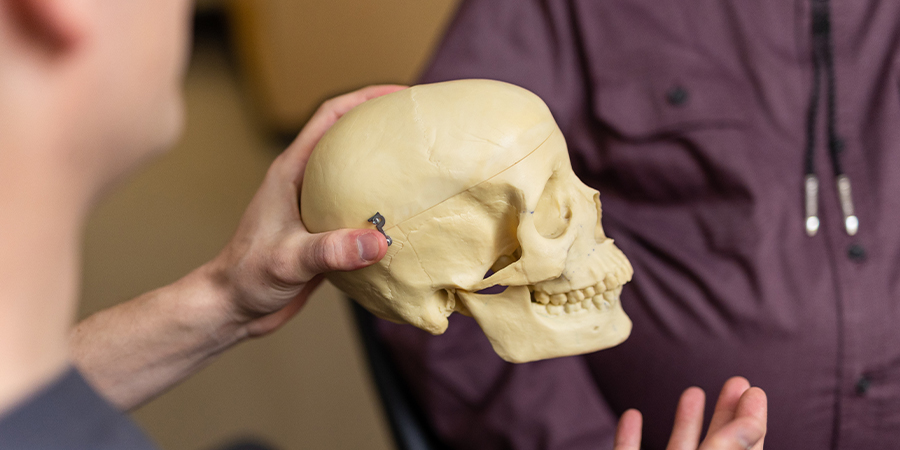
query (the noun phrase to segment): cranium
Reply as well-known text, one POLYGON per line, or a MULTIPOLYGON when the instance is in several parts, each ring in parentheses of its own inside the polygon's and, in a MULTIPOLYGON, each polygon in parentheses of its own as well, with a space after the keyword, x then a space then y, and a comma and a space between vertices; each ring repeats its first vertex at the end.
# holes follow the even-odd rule
POLYGON ((631 263, 602 231, 599 193, 583 184, 572 171, 564 138, 545 104, 530 91, 498 81, 461 80, 413 87, 363 103, 340 119, 318 144, 308 162, 301 192, 301 216, 310 232, 374 226, 366 221, 378 211, 386 219, 383 230, 393 241, 382 261, 358 271, 329 273, 328 278, 373 313, 388 320, 415 325, 436 335, 445 332, 452 311, 474 316, 498 354, 507 361, 523 362, 589 352, 619 344, 630 334, 631 323, 618 301, 623 284, 632 279, 631 263), (500 294, 478 293, 491 286, 506 286, 500 294))

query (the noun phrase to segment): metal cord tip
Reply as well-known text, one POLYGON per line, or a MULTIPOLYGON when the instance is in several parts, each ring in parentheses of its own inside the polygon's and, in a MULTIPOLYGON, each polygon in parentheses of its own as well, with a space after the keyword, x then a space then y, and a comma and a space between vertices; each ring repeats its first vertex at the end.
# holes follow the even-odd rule
POLYGON ((820 222, 817 216, 806 217, 806 231, 809 237, 815 236, 819 228, 820 222))
POLYGON ((859 222, 857 217, 854 215, 852 215, 845 218, 845 228, 848 235, 853 236, 857 234, 859 226, 859 222))
POLYGON ((818 195, 819 185, 817 177, 813 174, 808 174, 805 179, 805 191, 806 231, 809 237, 815 236, 820 226, 820 222, 818 218, 818 195))
POLYGON ((848 235, 853 236, 858 232, 859 224, 858 218, 856 217, 853 204, 851 186, 849 178, 845 175, 839 175, 836 180, 837 184, 840 203, 845 223, 845 228, 848 235))

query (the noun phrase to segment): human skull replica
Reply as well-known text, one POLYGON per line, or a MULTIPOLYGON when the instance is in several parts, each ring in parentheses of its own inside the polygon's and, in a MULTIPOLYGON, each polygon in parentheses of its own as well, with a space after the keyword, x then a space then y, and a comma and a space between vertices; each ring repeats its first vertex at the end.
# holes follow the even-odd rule
POLYGON ((622 287, 634 273, 627 259, 602 230, 599 193, 583 184, 572 171, 564 139, 547 106, 535 94, 511 84, 486 80, 460 80, 414 87, 368 101, 349 112, 332 127, 313 151, 305 171, 300 202, 302 219, 309 232, 321 232, 342 228, 372 228, 368 220, 379 212, 384 218, 383 232, 393 240, 385 257, 377 264, 357 271, 329 273, 328 279, 376 315, 392 321, 411 324, 437 335, 448 328, 448 317, 454 310, 474 317, 500 357, 511 362, 524 362, 590 352, 620 344, 630 334, 631 322, 618 302, 622 287), (507 286, 503 292, 493 295, 478 292, 493 286, 507 286))

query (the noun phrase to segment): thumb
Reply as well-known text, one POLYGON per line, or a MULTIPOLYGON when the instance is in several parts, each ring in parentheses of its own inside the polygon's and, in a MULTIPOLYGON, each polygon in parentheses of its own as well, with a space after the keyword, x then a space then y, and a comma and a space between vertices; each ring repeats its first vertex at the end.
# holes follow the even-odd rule
POLYGON ((379 232, 372 230, 341 229, 333 231, 307 235, 300 252, 300 259, 301 270, 311 278, 320 273, 335 271, 347 271, 359 269, 373 264, 383 258, 387 251, 387 241, 379 232))

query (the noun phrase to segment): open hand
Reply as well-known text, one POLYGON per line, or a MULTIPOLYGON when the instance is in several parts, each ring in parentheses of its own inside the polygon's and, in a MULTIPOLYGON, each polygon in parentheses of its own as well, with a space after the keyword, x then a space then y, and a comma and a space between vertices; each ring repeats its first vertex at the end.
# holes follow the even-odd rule
MULTIPOLYGON (((733 377, 726 382, 720 393, 706 437, 701 443, 700 438, 702 430, 705 395, 702 389, 695 387, 687 389, 682 395, 677 408, 674 425, 667 450, 762 450, 767 418, 767 401, 765 393, 760 388, 751 388, 749 382, 741 377, 733 377)), ((640 450, 642 421, 641 413, 633 409, 625 412, 620 419, 616 435, 614 450, 640 450)))

